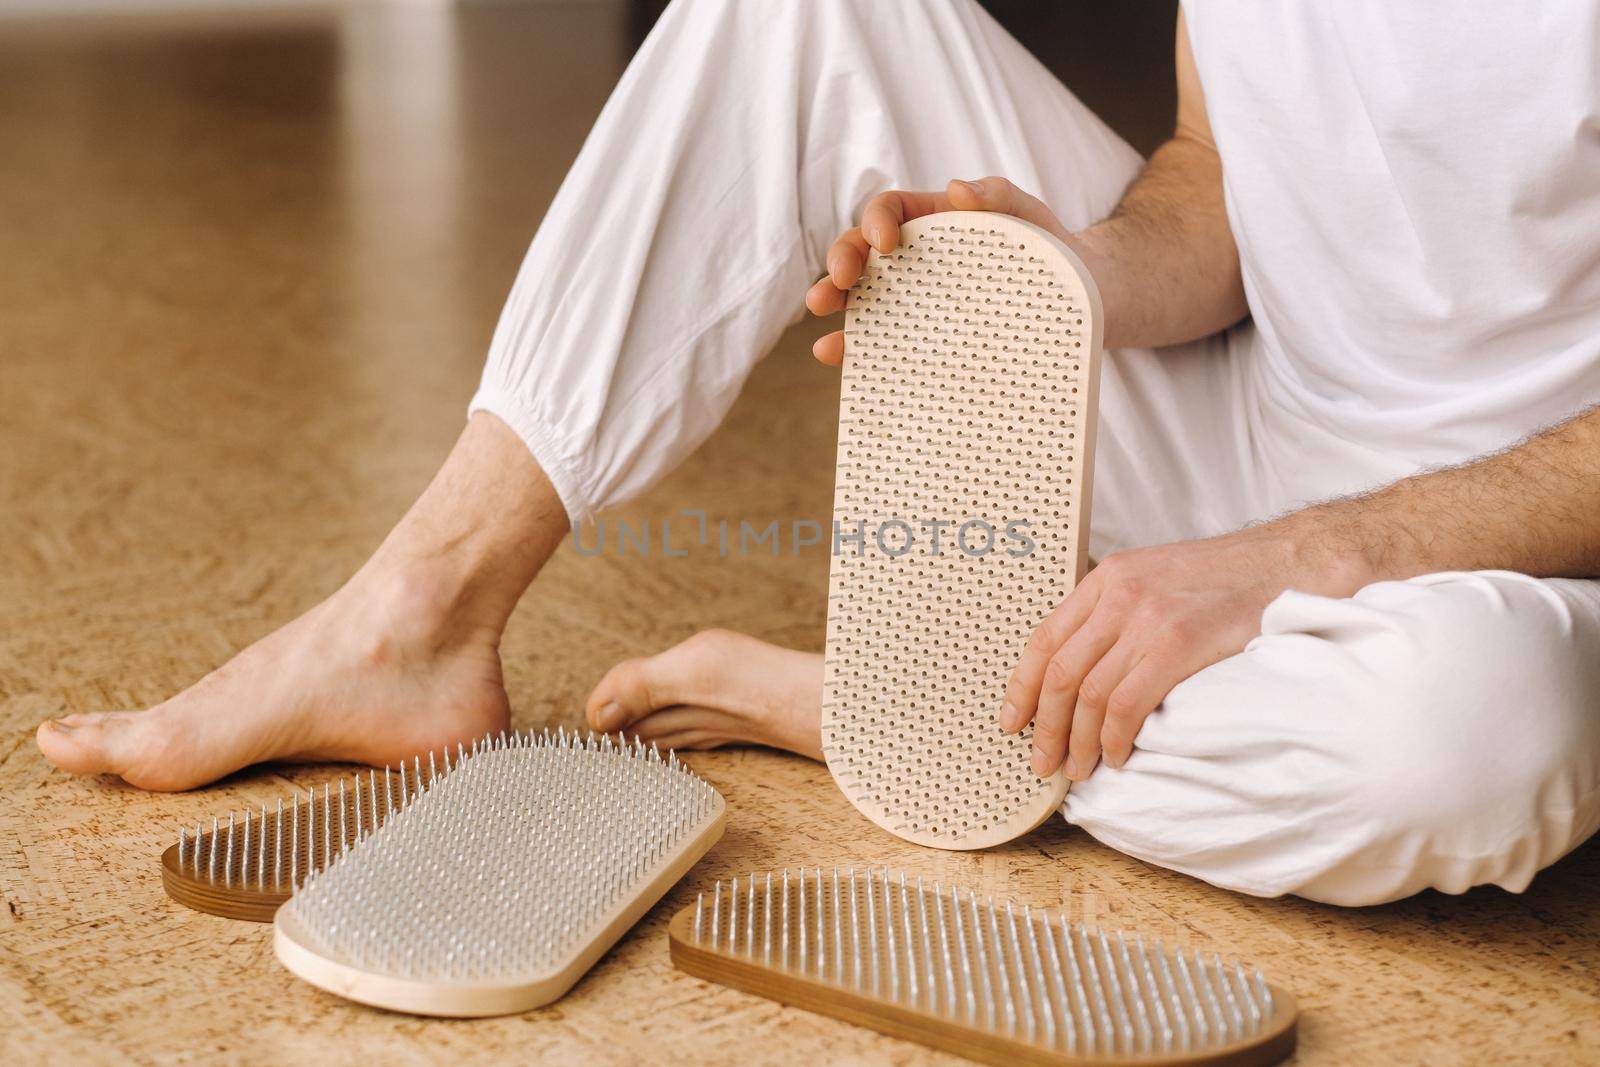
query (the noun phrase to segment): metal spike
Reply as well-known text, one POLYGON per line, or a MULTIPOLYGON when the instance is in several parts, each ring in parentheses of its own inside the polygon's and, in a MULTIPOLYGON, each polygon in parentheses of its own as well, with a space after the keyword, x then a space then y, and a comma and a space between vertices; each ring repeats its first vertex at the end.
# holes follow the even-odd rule
POLYGON ((808 926, 806 912, 807 884, 806 877, 806 868, 802 865, 799 873, 798 914, 797 918, 799 947, 799 968, 802 973, 807 973, 807 938, 808 926))
POLYGON ((833 912, 834 922, 834 952, 836 980, 842 984, 844 973, 843 936, 842 927, 842 912, 840 898, 840 884, 838 867, 834 867, 832 878, 833 912))
POLYGON ((718 942, 722 888, 722 884, 719 878, 715 885, 710 933, 710 939, 713 947, 717 946, 718 942))
MULTIPOLYGON (((976 1023, 977 1017, 976 996, 958 891, 952 887, 951 906, 954 922, 954 931, 969 1023, 976 1023)), ((943 897, 939 894, 938 901, 941 938, 945 937, 945 923, 943 911, 943 897)), ((935 892, 939 893, 939 887, 936 883, 935 892)))
POLYGON ((848 872, 851 927, 851 936, 853 963, 853 985, 859 990, 862 986, 862 944, 861 927, 857 903, 857 880, 855 868, 850 868, 848 872))
MULTIPOLYGON (((1000 991, 1000 999, 1005 1015, 1008 1034, 1015 1034, 1017 1029, 1018 1015, 1016 1000, 1012 993, 1004 941, 998 927, 996 910, 991 896, 986 899, 985 912, 989 932, 994 948, 994 960, 1000 991)), ((987 961, 985 967, 986 974, 988 969, 987 961)))
POLYGON ((1243 1034, 1244 1018, 1223 967, 1220 954, 1213 954, 1213 963, 1218 980, 1224 996, 1224 1002, 1228 1010, 1229 1036, 1236 1038, 1243 1034))
POLYGON ((915 1007, 919 1002, 919 971, 916 945, 913 936, 905 871, 900 871, 899 893, 902 928, 905 940, 906 969, 911 1006, 915 1007))
POLYGON ((824 912, 823 873, 819 866, 816 870, 815 923, 815 941, 817 953, 817 968, 819 976, 826 976, 826 927, 824 912))
MULTIPOLYGON (((1120 976, 1127 991, 1127 999, 1132 1008, 1132 1023, 1135 1028, 1142 1052, 1150 1053, 1152 1045, 1152 1032, 1144 1000, 1140 994, 1137 976, 1133 972, 1132 962, 1127 949, 1125 936, 1120 930, 1117 936, 1118 955, 1111 968, 1115 972, 1120 968, 1120 976)), ((1102 931, 1103 942, 1106 937, 1102 931)))
POLYGON ((996 1027, 998 1006, 995 1000, 987 946, 984 938, 985 934, 984 925, 978 913, 978 905, 975 892, 969 891, 968 901, 974 941, 983 991, 988 1026, 991 1031, 996 1027))
POLYGON ((1166 997, 1171 1009, 1171 1014, 1176 1030, 1177 1041, 1180 1051, 1188 1051, 1191 1046, 1191 1035, 1189 1017, 1182 993, 1176 982, 1162 941, 1157 937, 1154 953, 1160 976, 1167 990, 1166 997))
POLYGON ((1049 974, 1052 981, 1055 1011, 1059 1014, 1060 1024, 1065 1033, 1067 1051, 1074 1054, 1077 1050, 1077 1028, 1068 998, 1062 964, 1053 930, 1047 916, 1042 918, 1043 936, 1049 960, 1049 974))
POLYGON ((299 885, 298 868, 299 844, 299 812, 298 789, 296 787, 292 811, 293 825, 291 849, 291 892, 299 885))
POLYGON ((748 879, 747 890, 747 899, 745 941, 746 953, 753 956, 754 952, 753 939, 755 903, 755 875, 753 871, 748 879))
POLYGON ((1202 1002, 1191 975, 1181 947, 1173 950, 1172 959, 1179 982, 1177 987, 1180 993, 1179 1000, 1184 1009, 1185 1016, 1193 1025, 1196 1045, 1205 1045, 1209 1028, 1202 1002))
POLYGON ((340 778, 339 785, 340 818, 339 823, 339 842, 338 855, 343 856, 346 852, 348 841, 348 830, 346 820, 345 786, 344 779, 340 778))
POLYGON ((696 944, 702 940, 702 932, 704 895, 701 891, 697 896, 694 923, 694 937, 696 944))
POLYGON ((1087 952, 1088 945, 1087 936, 1082 927, 1078 927, 1076 940, 1062 915, 1061 929, 1080 1007, 1080 1018, 1084 1025, 1087 1049, 1094 1050, 1097 1038, 1102 1051, 1112 1052, 1115 1035, 1112 1029, 1095 968, 1092 953, 1087 952), (1092 1003, 1088 991, 1093 988, 1097 1000, 1092 1003), (1081 942, 1085 955, 1080 955, 1079 946, 1081 942))
POLYGON ((275 828, 274 865, 274 890, 281 888, 281 878, 283 831, 283 801, 281 797, 277 800, 277 815, 275 828))
MULTIPOLYGON (((1016 973, 1016 995, 1012 997, 1008 989, 1007 997, 1020 1005, 1025 1037, 1031 1042, 1036 1034, 1036 1023, 1033 1009, 1034 989, 1031 984, 1017 930, 1014 906, 1008 901, 1006 907, 1007 931, 1011 948, 1011 961, 1016 973)), ((991 918, 994 910, 991 904, 991 918)), ((1005 968, 1001 968, 1004 977, 1005 968)))
POLYGON ((729 951, 737 951, 738 921, 738 884, 737 875, 730 880, 729 923, 729 951))
POLYGON ((782 872, 781 905, 780 963, 785 969, 788 965, 789 925, 789 872, 786 867, 782 872))
POLYGON ((767 872, 765 879, 765 896, 763 918, 763 940, 764 946, 763 955, 764 963, 770 966, 772 943, 772 880, 771 873, 767 872))
POLYGON ((1134 1029, 1124 1000, 1122 986, 1110 949, 1109 940, 1104 930, 1096 928, 1089 951, 1104 993, 1104 1000, 1108 1007, 1115 1030, 1119 1048, 1126 1053, 1135 1052, 1134 1029))
POLYGON ((1203 958, 1197 949, 1194 954, 1195 970, 1199 985, 1205 998, 1205 1002, 1210 1011, 1212 1025, 1220 1036, 1228 1032, 1227 1022, 1213 986, 1205 970, 1203 958))
MULTIPOLYGON (((930 1007, 937 1010, 938 1004, 938 991, 927 908, 927 897, 923 888, 923 880, 919 876, 917 884, 917 896, 926 965, 927 996, 930 1007)), ((946 999, 946 1014, 954 1015, 954 990, 953 973, 946 940, 943 920, 942 899, 938 899, 938 914, 940 922, 940 943, 943 967, 942 972, 945 979, 946 999)))
POLYGON ((1110 1005, 1111 999, 1106 996, 1093 946, 1085 929, 1080 926, 1078 932, 1082 950, 1081 958, 1084 964, 1087 983, 1093 994, 1101 1033, 1107 1051, 1117 1051, 1119 1036, 1125 1041, 1120 1047, 1123 1052, 1131 1051, 1126 1041, 1126 1033, 1115 1026, 1110 1005))
MULTIPOLYGON (((888 870, 885 868, 879 880, 883 896, 883 918, 886 936, 888 956, 888 968, 890 983, 890 1000, 897 1003, 899 999, 899 979, 896 924, 893 919, 888 870)), ((874 972, 875 991, 881 990, 875 963, 874 972)), ((870 895, 871 869, 868 873, 870 895)), ((871 910, 869 905, 869 927, 871 924, 871 910)), ((876 938, 874 934, 872 943, 876 946, 876 938)), ((875 961, 878 954, 874 951, 875 961)))
MULTIPOLYGON (((1149 1006, 1161 1050, 1170 1050, 1174 1040, 1174 1031, 1168 1017, 1164 1000, 1142 937, 1137 937, 1136 944, 1139 966, 1138 981, 1143 983, 1146 991, 1142 998, 1149 1006)), ((1124 940, 1122 950, 1126 953, 1126 944, 1124 940)))
POLYGON ((180 824, 177 858, 179 871, 183 870, 185 860, 186 829, 180 824))
POLYGON ((1273 1013, 1273 995, 1270 987, 1266 982, 1262 973, 1259 969, 1255 969, 1253 975, 1257 990, 1262 1006, 1263 1019, 1270 1019, 1273 1013))
POLYGON ((227 850, 224 860, 225 885, 231 886, 231 881, 234 835, 234 815, 230 811, 228 826, 227 842, 226 846, 227 850))
POLYGON ((319 839, 317 828, 317 793, 314 786, 308 790, 307 819, 307 864, 305 876, 308 883, 312 876, 319 868, 316 846, 319 839))
POLYGON ((323 849, 323 861, 319 871, 326 870, 332 863, 331 834, 331 789, 326 782, 324 786, 322 807, 323 817, 322 837, 323 849))

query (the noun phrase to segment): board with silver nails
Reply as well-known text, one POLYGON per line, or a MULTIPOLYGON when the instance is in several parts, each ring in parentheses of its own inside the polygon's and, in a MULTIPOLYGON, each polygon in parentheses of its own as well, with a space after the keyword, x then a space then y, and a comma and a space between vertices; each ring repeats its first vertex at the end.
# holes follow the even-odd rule
POLYGON ((570 988, 721 837, 726 808, 722 796, 669 753, 664 757, 652 746, 562 732, 502 736, 475 747, 372 832, 313 874, 275 916, 274 951, 283 966, 313 985, 361 1003, 417 1014, 465 1017, 516 1013, 550 1002, 570 988))
POLYGON ((1295 998, 1255 969, 1212 952, 1175 949, 1139 936, 1070 924, 1062 917, 887 870, 798 869, 757 873, 713 885, 669 923, 670 956, 680 969, 703 978, 990 1064, 1272 1064, 1289 1057, 1295 1046, 1297 1010, 1295 998))
POLYGON ((163 886, 171 898, 193 909, 230 918, 270 923, 279 907, 312 873, 325 867, 410 804, 425 788, 477 749, 458 746, 454 754, 418 756, 393 768, 370 769, 288 798, 280 798, 275 803, 211 818, 210 823, 178 828, 177 841, 161 855, 163 886))

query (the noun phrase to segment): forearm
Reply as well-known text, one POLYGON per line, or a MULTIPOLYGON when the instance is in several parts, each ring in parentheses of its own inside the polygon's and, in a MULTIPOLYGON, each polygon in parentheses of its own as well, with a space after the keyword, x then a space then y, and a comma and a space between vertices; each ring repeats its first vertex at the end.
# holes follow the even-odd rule
POLYGON ((1224 208, 1220 159, 1210 143, 1183 131, 1158 149, 1110 217, 1075 235, 1074 243, 1100 288, 1105 321, 1105 343, 1108 348, 1170 345, 1206 336, 1239 321, 1247 312, 1238 257, 1224 208))
POLYGON ((1600 577, 1600 406, 1505 450, 1458 467, 1426 472, 1363 495, 1318 505, 1256 527, 1256 535, 1275 540, 1303 566, 1309 591, 1345 596, 1373 581, 1404 578, 1446 570, 1504 569, 1539 577, 1600 577))

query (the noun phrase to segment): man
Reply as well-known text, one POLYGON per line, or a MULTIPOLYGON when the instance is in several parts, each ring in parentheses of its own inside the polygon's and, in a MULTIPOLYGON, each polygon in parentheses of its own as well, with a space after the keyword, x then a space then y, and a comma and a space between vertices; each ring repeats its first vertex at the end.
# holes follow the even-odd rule
MULTIPOLYGON (((514 604, 569 526, 649 485, 709 434, 811 278, 810 309, 836 311, 871 245, 890 250, 904 219, 945 208, 1010 212, 1050 229, 1078 250, 1101 288, 1107 344, 1091 550, 1100 567, 1038 626, 996 712, 1004 729, 1034 725, 1033 769, 1071 775, 1066 817, 1127 853, 1239 890, 1357 904, 1490 882, 1515 889, 1593 832, 1600 817, 1600 581, 1600 345, 1600 12, 1583 3, 1538 20, 1501 6, 1190 4, 1178 32, 1178 131, 1140 170, 1138 158, 970 2, 693 0, 670 8, 619 85, 538 233, 504 313, 466 431, 434 482, 366 565, 333 597, 170 701, 146 712, 72 716, 40 727, 40 748, 65 770, 116 773, 145 788, 185 788, 267 758, 391 760, 507 724, 497 639, 514 604)), ((682 748, 752 740, 818 756, 820 658, 715 631, 608 673, 588 700, 590 722, 682 748)), ((818 342, 823 362, 840 362, 841 337, 818 342)))

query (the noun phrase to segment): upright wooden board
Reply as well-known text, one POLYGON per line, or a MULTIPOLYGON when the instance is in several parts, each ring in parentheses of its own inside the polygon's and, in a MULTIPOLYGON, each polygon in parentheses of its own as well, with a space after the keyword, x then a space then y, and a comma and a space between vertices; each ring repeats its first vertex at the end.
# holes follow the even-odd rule
POLYGON ((951 212, 927 216, 902 226, 900 247, 887 257, 873 251, 848 306, 839 432, 822 735, 827 764, 845 795, 876 824, 912 842, 949 849, 977 849, 1005 842, 1031 830, 1060 806, 1069 784, 1061 770, 1042 780, 1029 767, 1032 730, 1006 735, 997 725, 1005 683, 1032 630, 1074 587, 1085 569, 1102 320, 1098 292, 1080 261, 1061 241, 1029 223, 995 213, 951 212))

